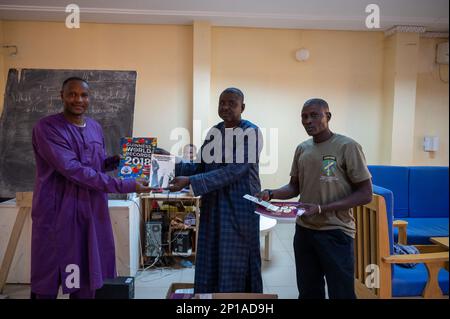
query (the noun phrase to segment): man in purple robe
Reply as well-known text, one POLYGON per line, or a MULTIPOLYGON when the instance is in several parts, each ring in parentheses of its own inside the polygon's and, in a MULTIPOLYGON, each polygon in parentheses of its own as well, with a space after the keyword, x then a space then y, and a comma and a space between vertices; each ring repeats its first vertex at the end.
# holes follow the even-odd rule
POLYGON ((87 298, 94 298, 96 289, 102 287, 104 279, 116 277, 114 238, 108 208, 107 193, 118 193, 149 192, 149 187, 133 180, 123 180, 111 177, 104 172, 117 168, 119 161, 119 156, 106 157, 104 139, 101 126, 94 120, 84 116, 89 104, 89 85, 84 79, 72 77, 63 82, 61 96, 64 106, 64 112, 42 118, 33 129, 32 140, 36 163, 36 179, 33 197, 32 214, 31 288, 31 299, 56 299, 60 285, 63 293, 70 293, 70 299, 87 298))

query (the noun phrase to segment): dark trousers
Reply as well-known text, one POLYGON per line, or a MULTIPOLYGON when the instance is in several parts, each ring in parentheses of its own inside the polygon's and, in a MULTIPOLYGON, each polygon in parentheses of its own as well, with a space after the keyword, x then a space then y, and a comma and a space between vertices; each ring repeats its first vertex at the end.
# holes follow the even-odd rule
POLYGON ((329 299, 355 299, 354 284, 354 239, 339 230, 324 230, 320 231, 308 229, 297 225, 294 238, 294 248, 296 264, 297 285, 299 292, 299 298, 304 299, 325 299, 325 285, 324 276, 326 279, 329 299))

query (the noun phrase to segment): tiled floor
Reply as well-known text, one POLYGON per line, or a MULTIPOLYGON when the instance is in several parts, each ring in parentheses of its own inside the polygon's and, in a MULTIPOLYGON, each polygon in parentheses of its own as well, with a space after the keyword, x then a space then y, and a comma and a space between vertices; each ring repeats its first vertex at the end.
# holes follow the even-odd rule
MULTIPOLYGON (((269 293, 278 294, 279 298, 286 299, 296 299, 298 295, 295 272, 295 264, 292 243, 295 227, 291 222, 290 224, 277 224, 272 233, 272 255, 270 261, 262 261, 262 271, 264 290, 265 293, 269 293)), ((138 273, 135 279, 135 298, 140 299, 162 299, 166 297, 167 290, 171 283, 176 282, 194 283, 194 268, 175 269, 165 268, 161 268, 138 273)), ((6 286, 4 294, 13 299, 18 299, 29 298, 30 290, 29 285, 11 285, 6 286)), ((67 298, 67 296, 60 294, 58 298, 67 298)), ((261 244, 263 249, 264 241, 261 237, 261 244)))

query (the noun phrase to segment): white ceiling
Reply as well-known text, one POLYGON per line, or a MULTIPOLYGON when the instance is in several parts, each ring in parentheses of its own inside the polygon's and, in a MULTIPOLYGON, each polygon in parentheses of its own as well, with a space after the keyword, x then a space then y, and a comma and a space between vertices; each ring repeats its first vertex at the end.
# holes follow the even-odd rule
POLYGON ((216 26, 235 26, 277 28, 347 30, 366 30, 365 21, 368 14, 364 11, 368 4, 375 3, 379 5, 381 13, 381 29, 386 30, 396 25, 413 25, 426 27, 427 31, 449 32, 449 0, 443 0, 301 0, 143 0, 39 0, 35 1, 25 0, 0 0, 0 19, 13 20, 66 21, 65 5, 75 2, 81 9, 81 22, 114 23, 171 24, 191 25, 194 20, 204 20, 209 21, 216 26))

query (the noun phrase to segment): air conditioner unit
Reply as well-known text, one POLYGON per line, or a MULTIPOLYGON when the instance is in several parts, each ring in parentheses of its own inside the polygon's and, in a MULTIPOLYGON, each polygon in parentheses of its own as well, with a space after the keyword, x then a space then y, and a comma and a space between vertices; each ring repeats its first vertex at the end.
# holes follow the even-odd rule
POLYGON ((437 48, 436 59, 436 63, 439 64, 449 64, 449 42, 445 42, 438 44, 437 48))

